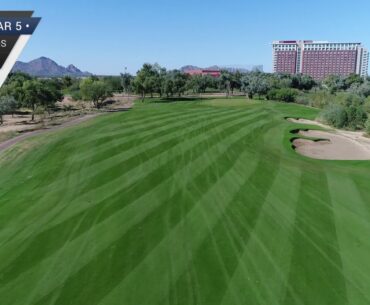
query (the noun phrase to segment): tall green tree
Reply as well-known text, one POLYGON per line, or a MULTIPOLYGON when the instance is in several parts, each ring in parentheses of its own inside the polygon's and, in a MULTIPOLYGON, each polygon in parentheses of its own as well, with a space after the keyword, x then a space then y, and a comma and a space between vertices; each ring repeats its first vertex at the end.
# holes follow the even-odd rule
POLYGON ((256 95, 262 96, 267 94, 270 89, 270 85, 263 73, 257 72, 253 72, 246 74, 242 79, 242 89, 249 98, 251 99, 256 95))
POLYGON ((120 76, 106 76, 101 79, 101 80, 107 84, 111 89, 114 92, 120 92, 122 91, 121 78, 120 76))
POLYGON ((34 79, 32 77, 27 74, 18 72, 17 72, 15 73, 10 74, 7 80, 4 85, 0 88, 0 94, 4 96, 8 95, 9 96, 13 96, 17 101, 21 101, 23 94, 23 85, 26 81, 34 79))
POLYGON ((178 95, 179 96, 183 95, 186 89, 187 79, 188 81, 188 76, 180 71, 178 70, 173 70, 171 73, 171 75, 173 83, 173 93, 178 95))
POLYGON ((344 79, 344 83, 345 89, 351 88, 350 87, 355 84, 360 85, 364 82, 364 78, 357 74, 353 73, 349 75, 344 79))
POLYGON ((329 75, 329 76, 325 78, 322 82, 323 87, 327 89, 333 94, 337 92, 346 88, 345 81, 343 77, 336 75, 329 75))
POLYGON ((316 83, 312 77, 307 75, 298 74, 296 75, 291 76, 291 86, 289 87, 301 90, 311 90, 316 84, 316 83))
POLYGON ((221 88, 220 89, 224 90, 225 93, 227 97, 229 97, 231 89, 232 78, 233 78, 231 73, 225 70, 224 70, 222 71, 221 72, 220 81, 219 83, 221 88))
POLYGON ((132 75, 126 72, 127 73, 121 73, 121 86, 125 94, 130 94, 132 86, 132 82, 134 78, 132 75))
POLYGON ((150 94, 152 97, 154 92, 159 90, 158 89, 158 88, 162 87, 158 85, 158 72, 157 67, 147 63, 145 64, 144 64, 142 68, 138 71, 134 81, 133 82, 133 86, 136 92, 142 96, 142 100, 144 100, 147 94, 150 94))
POLYGON ((87 78, 82 81, 80 85, 80 90, 83 100, 90 101, 93 103, 94 107, 98 109, 100 108, 102 103, 109 97, 113 96, 113 90, 110 85, 105 82, 102 80, 98 80, 91 78, 87 78))
POLYGON ((73 82, 73 80, 71 76, 64 76, 62 79, 63 89, 66 89, 72 86, 73 82))
POLYGON ((168 97, 172 97, 174 94, 174 89, 175 91, 173 78, 171 74, 172 73, 167 73, 163 82, 162 83, 162 91, 164 95, 166 95, 167 99, 168 97))
POLYGON ((54 107, 56 102, 62 98, 61 94, 57 87, 51 82, 46 81, 42 81, 35 79, 31 79, 33 80, 28 80, 23 83, 22 90, 21 101, 24 106, 29 107, 32 111, 32 121, 34 121, 34 117, 36 109, 41 106, 46 110, 49 111, 49 109, 54 107))
POLYGON ((243 75, 238 69, 236 72, 231 74, 230 87, 232 96, 234 94, 234 90, 237 89, 237 90, 241 90, 241 86, 242 86, 241 80, 243 76, 243 75))
POLYGON ((0 99, 0 125, 3 124, 3 115, 11 113, 13 114, 17 107, 17 103, 13 96, 1 96, 0 99))
POLYGON ((193 93, 201 94, 206 92, 207 88, 211 85, 212 81, 212 77, 211 77, 207 75, 193 75, 188 79, 187 86, 188 89, 193 91, 193 93))

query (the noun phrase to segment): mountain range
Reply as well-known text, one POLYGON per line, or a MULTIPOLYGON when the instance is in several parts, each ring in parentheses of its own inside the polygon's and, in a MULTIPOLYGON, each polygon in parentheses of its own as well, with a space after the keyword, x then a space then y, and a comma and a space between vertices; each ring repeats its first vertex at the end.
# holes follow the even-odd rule
POLYGON ((186 65, 188 66, 183 66, 180 70, 184 72, 186 71, 199 70, 203 69, 210 70, 224 70, 235 73, 234 72, 238 71, 242 73, 246 73, 252 71, 263 71, 263 67, 262 65, 258 65, 238 66, 221 66, 215 65, 205 68, 203 68, 191 65, 186 65))
POLYGON ((49 58, 45 57, 41 57, 31 61, 26 63, 26 62, 17 61, 12 70, 12 72, 23 72, 29 74, 33 76, 42 77, 60 77, 65 76, 82 77, 91 76, 92 74, 88 72, 84 72, 72 64, 66 67, 61 66, 54 61, 49 58))
MULTIPOLYGON (((66 67, 58 64, 50 58, 45 57, 41 57, 34 60, 27 62, 17 61, 12 70, 12 72, 23 72, 29 74, 33 76, 42 77, 60 77, 64 76, 81 77, 85 77, 93 75, 92 73, 88 72, 84 72, 72 64, 66 67)), ((184 72, 187 71, 203 69, 222 70, 226 70, 230 72, 234 72, 238 71, 243 73, 251 71, 263 71, 263 67, 258 65, 254 66, 221 66, 215 65, 210 67, 204 68, 199 67, 191 65, 186 65, 188 66, 183 66, 180 70, 184 72)))

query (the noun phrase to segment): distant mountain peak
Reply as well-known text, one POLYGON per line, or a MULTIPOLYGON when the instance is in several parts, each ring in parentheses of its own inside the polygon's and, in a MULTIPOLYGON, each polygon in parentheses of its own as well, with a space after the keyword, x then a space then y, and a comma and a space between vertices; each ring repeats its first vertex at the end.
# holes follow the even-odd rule
POLYGON ((68 71, 72 73, 84 73, 74 65, 72 64, 71 64, 66 67, 67 71, 68 71))
POLYGON ((190 65, 186 65, 188 66, 184 66, 179 69, 184 72, 189 71, 196 70, 200 70, 201 68, 196 66, 190 65))
POLYGON ((27 63, 19 61, 17 61, 13 68, 12 72, 22 72, 27 73, 33 76, 44 77, 55 77, 70 76, 81 77, 93 75, 88 72, 83 72, 75 66, 71 64, 67 67, 61 66, 51 59, 44 56, 41 57, 33 60, 27 63))
POLYGON ((234 72, 238 71, 244 73, 252 71, 263 71, 263 66, 261 65, 257 65, 237 66, 239 65, 233 66, 223 66, 215 65, 205 68, 203 68, 191 65, 183 66, 180 70, 184 72, 195 70, 199 70, 203 69, 210 70, 225 70, 230 72, 234 72))
POLYGON ((49 58, 44 56, 42 56, 38 58, 33 60, 34 61, 41 60, 52 61, 54 61, 49 58))

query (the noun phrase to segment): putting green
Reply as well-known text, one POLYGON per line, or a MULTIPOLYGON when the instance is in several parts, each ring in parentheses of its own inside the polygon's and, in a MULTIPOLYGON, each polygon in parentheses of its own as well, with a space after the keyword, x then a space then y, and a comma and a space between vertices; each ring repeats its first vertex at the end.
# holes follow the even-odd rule
POLYGON ((78 126, 31 138, 0 154, 0 303, 6 305, 142 305, 146 304, 273 305, 345 305, 370 305, 370 161, 321 161, 302 157, 291 149, 290 130, 303 127, 286 121, 284 117, 315 118, 317 111, 303 106, 263 102, 248 103, 245 99, 138 104, 132 111, 100 116, 78 126))

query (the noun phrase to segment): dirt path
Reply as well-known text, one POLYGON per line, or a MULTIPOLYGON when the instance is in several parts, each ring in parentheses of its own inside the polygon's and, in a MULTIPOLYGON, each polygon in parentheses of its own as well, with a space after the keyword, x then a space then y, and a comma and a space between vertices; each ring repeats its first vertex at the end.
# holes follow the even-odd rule
POLYGON ((93 118, 99 115, 100 114, 95 114, 93 115, 86 115, 69 121, 61 125, 49 128, 43 129, 38 130, 30 132, 26 132, 23 134, 10 139, 1 143, 0 144, 0 152, 3 151, 17 143, 18 143, 23 140, 37 135, 46 133, 62 129, 73 126, 93 118))
POLYGON ((331 127, 315 121, 300 119, 287 119, 291 122, 303 124, 307 124, 319 126, 328 129, 328 131, 320 131, 316 130, 300 131, 299 134, 306 137, 321 139, 317 141, 306 139, 296 139, 292 142, 297 152, 305 156, 317 159, 328 160, 370 160, 370 139, 365 137, 362 132, 345 131, 331 128, 331 127))
POLYGON ((63 129, 74 126, 103 114, 115 112, 126 111, 132 108, 133 104, 132 102, 128 102, 128 103, 120 107, 113 109, 109 110, 106 112, 97 113, 85 115, 70 120, 65 122, 60 125, 28 132, 5 141, 0 143, 0 152, 1 152, 18 143, 28 138, 38 135, 55 131, 63 129))

